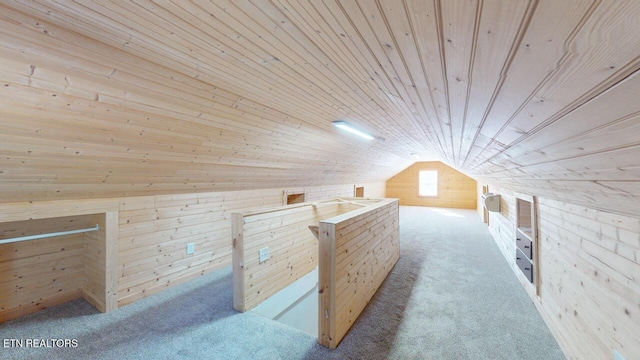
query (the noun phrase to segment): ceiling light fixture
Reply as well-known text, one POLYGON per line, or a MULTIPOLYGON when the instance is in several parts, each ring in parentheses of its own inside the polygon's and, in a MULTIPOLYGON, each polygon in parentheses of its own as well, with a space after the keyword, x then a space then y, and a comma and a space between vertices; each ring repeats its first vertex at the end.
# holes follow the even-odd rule
POLYGON ((411 153, 411 156, 414 158, 419 160, 420 159, 420 155, 416 153, 411 153))
POLYGON ((339 128, 361 137, 368 140, 372 140, 376 138, 359 130, 355 128, 346 122, 344 121, 335 121, 334 120, 333 125, 339 128))

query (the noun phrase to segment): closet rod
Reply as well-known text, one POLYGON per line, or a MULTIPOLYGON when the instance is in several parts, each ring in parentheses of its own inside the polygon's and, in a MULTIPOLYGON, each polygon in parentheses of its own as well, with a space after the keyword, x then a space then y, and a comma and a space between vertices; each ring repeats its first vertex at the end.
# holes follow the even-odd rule
POLYGON ((24 241, 61 236, 82 233, 88 232, 95 231, 99 230, 99 225, 96 223, 95 227, 83 229, 73 230, 58 232, 33 235, 19 237, 0 240, 0 244, 4 244, 9 243, 24 241))

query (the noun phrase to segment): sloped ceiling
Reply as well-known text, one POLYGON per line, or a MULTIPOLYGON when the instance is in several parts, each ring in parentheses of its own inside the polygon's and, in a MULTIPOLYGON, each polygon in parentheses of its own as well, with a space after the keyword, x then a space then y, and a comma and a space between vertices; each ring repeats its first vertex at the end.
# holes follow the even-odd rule
POLYGON ((88 1, 3 1, 0 10, 0 152, 0 183, 3 201, 112 196, 383 181, 416 161, 409 154, 440 160, 481 181, 601 209, 635 215, 639 214, 640 186, 640 1, 397 0, 299 1, 275 0, 231 1, 88 1), (332 127, 333 120, 345 120, 380 138, 373 141, 359 140, 332 127))

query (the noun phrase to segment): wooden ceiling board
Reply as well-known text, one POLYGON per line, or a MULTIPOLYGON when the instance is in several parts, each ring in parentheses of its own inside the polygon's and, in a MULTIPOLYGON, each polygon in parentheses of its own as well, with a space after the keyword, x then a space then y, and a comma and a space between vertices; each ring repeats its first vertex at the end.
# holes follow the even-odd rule
POLYGON ((509 123, 509 127, 495 136, 494 141, 505 144, 516 144, 556 121, 563 118, 589 101, 635 72, 639 66, 640 44, 636 41, 640 33, 640 29, 633 29, 627 17, 640 12, 640 3, 605 2, 595 7, 588 17, 582 20, 565 46, 567 51, 562 58, 558 68, 539 89, 532 100, 525 105, 509 123), (610 18, 616 18, 619 20, 611 22, 610 18))
POLYGON ((294 1, 290 0, 84 1, 17 0, 0 4, 0 188, 3 202, 31 200, 129 196, 191 192, 384 181, 414 162, 411 154, 442 161, 479 180, 604 210, 637 216, 640 181, 640 85, 637 74, 640 67, 640 3, 632 0, 503 0, 353 0, 294 1), (331 126, 334 120, 345 120, 379 138, 373 141, 361 141, 331 126))

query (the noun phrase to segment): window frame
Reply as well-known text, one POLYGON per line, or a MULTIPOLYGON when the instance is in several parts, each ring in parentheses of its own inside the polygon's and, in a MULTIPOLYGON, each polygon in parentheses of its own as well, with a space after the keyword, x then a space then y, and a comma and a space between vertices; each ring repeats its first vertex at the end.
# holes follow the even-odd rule
POLYGON ((427 169, 423 170, 419 170, 418 175, 418 196, 421 197, 430 198, 434 198, 439 196, 439 173, 437 169, 427 169), (423 186, 422 178, 421 174, 426 173, 435 173, 435 184, 429 184, 430 188, 427 190, 435 190, 435 194, 432 195, 431 193, 424 195, 423 195, 421 190, 423 189, 422 184, 423 186), (435 185, 435 188, 432 187, 435 185))

